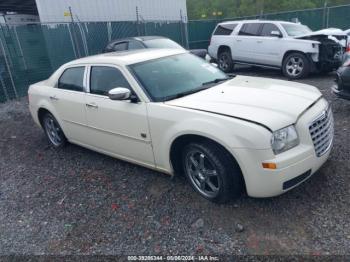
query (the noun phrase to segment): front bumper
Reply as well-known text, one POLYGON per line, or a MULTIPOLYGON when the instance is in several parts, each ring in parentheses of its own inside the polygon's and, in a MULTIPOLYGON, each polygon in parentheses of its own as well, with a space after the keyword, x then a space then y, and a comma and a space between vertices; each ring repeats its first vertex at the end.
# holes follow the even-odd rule
POLYGON ((312 176, 327 160, 330 154, 332 146, 332 141, 326 151, 322 155, 318 157, 310 134, 309 127, 317 115, 318 116, 328 107, 328 103, 323 98, 319 102, 302 115, 295 126, 299 136, 300 144, 296 147, 278 155, 274 155, 271 149, 253 150, 255 149, 235 149, 235 156, 242 170, 248 195, 254 197, 271 197, 279 195, 288 191, 297 186, 312 176), (269 169, 263 168, 262 163, 276 163, 277 169, 269 169))
MULTIPOLYGON (((264 160, 258 157, 254 159, 251 157, 253 153, 248 150, 239 154, 250 160, 250 164, 244 168, 243 173, 245 173, 244 178, 248 195, 252 197, 273 197, 284 193, 297 186, 312 176, 327 160, 331 151, 331 146, 325 154, 320 157, 316 156, 313 146, 299 145, 299 146, 291 150, 282 154, 283 156, 275 158, 271 160, 264 160), (276 163, 277 167, 275 170, 265 169, 262 166, 261 162, 271 162, 276 163), (308 174, 299 181, 296 179, 300 176, 303 176, 304 174, 308 174)), ((263 155, 265 153, 261 152, 259 153, 263 155)))

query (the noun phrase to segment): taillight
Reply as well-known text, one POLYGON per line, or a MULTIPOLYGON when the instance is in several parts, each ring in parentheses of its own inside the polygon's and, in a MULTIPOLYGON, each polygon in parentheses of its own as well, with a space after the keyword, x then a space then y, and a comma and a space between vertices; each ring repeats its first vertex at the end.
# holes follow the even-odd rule
POLYGON ((350 43, 347 47, 346 52, 350 52, 350 43))

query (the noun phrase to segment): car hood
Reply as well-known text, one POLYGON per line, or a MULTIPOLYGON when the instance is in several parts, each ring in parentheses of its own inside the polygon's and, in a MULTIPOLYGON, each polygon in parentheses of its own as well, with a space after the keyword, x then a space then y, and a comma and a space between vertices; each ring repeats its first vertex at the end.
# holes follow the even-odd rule
POLYGON ((322 96, 318 89, 312 86, 298 83, 264 78, 241 76, 236 76, 234 79, 200 92, 181 98, 165 102, 168 105, 192 109, 246 120, 252 122, 258 123, 273 131, 277 130, 295 123, 300 115, 309 107, 322 96))
POLYGON ((312 32, 311 33, 293 37, 296 39, 317 39, 317 37, 326 37, 329 39, 330 39, 344 47, 346 47, 347 40, 348 36, 347 35, 343 30, 335 28, 327 28, 329 29, 324 29, 312 32))
POLYGON ((298 36, 293 37, 296 38, 302 38, 312 36, 322 36, 320 35, 329 36, 346 36, 346 34, 343 30, 335 28, 327 28, 329 29, 324 29, 316 31, 310 32, 310 33, 298 36))

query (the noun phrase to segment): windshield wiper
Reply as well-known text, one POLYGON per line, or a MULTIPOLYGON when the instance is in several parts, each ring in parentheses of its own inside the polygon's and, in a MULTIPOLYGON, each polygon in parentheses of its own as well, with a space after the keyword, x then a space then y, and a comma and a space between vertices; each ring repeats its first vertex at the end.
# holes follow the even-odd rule
POLYGON ((232 79, 235 75, 231 75, 225 78, 218 78, 208 82, 203 83, 201 87, 191 90, 185 92, 179 93, 175 95, 169 96, 164 98, 164 101, 167 101, 179 98, 205 90, 211 88, 213 84, 215 84, 232 79))
POLYGON ((225 81, 232 79, 234 76, 229 76, 225 78, 218 78, 211 81, 206 82, 202 84, 202 86, 211 85, 211 84, 215 84, 225 81))
POLYGON ((176 94, 176 95, 166 97, 164 100, 165 101, 167 101, 179 98, 192 94, 208 89, 210 87, 202 87, 200 88, 199 88, 188 91, 176 94))

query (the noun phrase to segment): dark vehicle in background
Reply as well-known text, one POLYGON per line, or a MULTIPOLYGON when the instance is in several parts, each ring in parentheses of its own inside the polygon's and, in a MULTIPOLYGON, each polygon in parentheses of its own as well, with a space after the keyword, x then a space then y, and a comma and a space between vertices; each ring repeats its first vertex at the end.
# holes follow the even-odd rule
POLYGON ((335 94, 340 97, 346 99, 350 100, 350 59, 349 59, 337 70, 336 83, 332 89, 335 94))
MULTIPOLYGON (((154 48, 180 49, 184 50, 184 48, 180 45, 174 41, 168 38, 157 36, 142 36, 138 37, 133 37, 121 39, 114 40, 109 43, 103 51, 105 53, 139 49, 154 48)), ((195 55, 204 59, 207 54, 207 50, 203 49, 191 49, 190 52, 195 55)))

